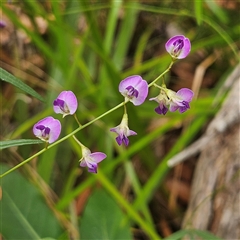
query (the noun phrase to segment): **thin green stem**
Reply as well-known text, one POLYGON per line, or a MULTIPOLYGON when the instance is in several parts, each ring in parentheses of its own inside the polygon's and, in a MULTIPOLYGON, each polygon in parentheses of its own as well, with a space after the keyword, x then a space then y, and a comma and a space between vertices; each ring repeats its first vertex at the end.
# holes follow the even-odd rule
POLYGON ((82 126, 79 121, 75 112, 74 117, 77 122, 80 128, 82 126))
POLYGON ((153 85, 162 77, 168 72, 169 72, 174 62, 175 61, 171 61, 171 62, 168 68, 154 80, 150 83, 149 82, 148 87, 151 87, 153 85))
POLYGON ((98 120, 109 114, 119 108, 123 106, 126 102, 124 101, 113 108, 104 113, 91 121, 81 126, 80 126, 72 132, 64 137, 60 139, 52 144, 47 147, 49 148, 45 148, 41 150, 32 156, 20 163, 14 167, 10 169, 4 173, 0 175, 0 179, 1 178, 5 176, 15 170, 27 163, 36 157, 40 155, 47 150, 64 141, 75 134, 82 129, 87 127, 88 126, 92 124, 98 120))
MULTIPOLYGON (((114 111, 123 106, 124 106, 124 113, 126 113, 126 103, 130 102, 129 101, 128 99, 126 100, 125 98, 125 101, 121 103, 104 113, 99 116, 91 121, 83 125, 81 125, 74 113, 74 116, 77 121, 79 125, 79 127, 69 134, 50 145, 43 149, 38 152, 32 156, 20 163, 14 167, 10 169, 1 175, 0 176, 1 179, 3 177, 27 163, 44 152, 58 144, 64 141, 75 134, 79 131, 94 123, 95 122, 100 119, 114 111)), ((162 77, 168 72, 169 72, 174 62, 175 61, 172 61, 167 69, 149 84, 148 83, 148 87, 150 87, 153 85, 162 77)))

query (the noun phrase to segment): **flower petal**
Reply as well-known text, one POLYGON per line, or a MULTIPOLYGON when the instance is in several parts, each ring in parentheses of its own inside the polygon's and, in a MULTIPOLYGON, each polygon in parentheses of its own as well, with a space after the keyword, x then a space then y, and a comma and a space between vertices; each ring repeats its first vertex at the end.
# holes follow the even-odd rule
POLYGON ((123 96, 128 98, 134 105, 141 105, 145 100, 148 94, 148 85, 146 81, 142 79, 142 77, 138 75, 132 75, 134 76, 130 76, 121 81, 119 85, 119 91, 123 96), (131 89, 131 96, 129 96, 129 92, 131 89))
POLYGON ((120 134, 120 127, 118 126, 110 129, 111 132, 116 132, 114 133, 120 134))
POLYGON ((174 58, 178 59, 182 59, 186 57, 190 52, 191 48, 191 44, 189 39, 182 35, 178 35, 169 39, 165 45, 165 47, 168 53, 174 58))
POLYGON ((136 135, 138 134, 134 131, 130 130, 129 130, 128 129, 127 136, 136 135))
POLYGON ((91 162, 92 163, 88 162, 87 161, 88 171, 88 172, 95 173, 97 173, 97 167, 98 167, 97 163, 91 162))
POLYGON ((49 139, 49 143, 55 142, 58 139, 61 132, 61 124, 59 120, 55 119, 53 119, 55 120, 51 122, 48 127, 49 127, 51 131, 50 132, 49 137, 50 135, 49 139))
POLYGON ((148 92, 148 83, 144 80, 142 80, 136 87, 137 91, 138 89, 139 94, 137 98, 133 98, 133 100, 132 101, 135 106, 141 105, 145 100, 147 98, 148 92))
POLYGON ((33 127, 33 132, 35 136, 41 139, 42 134, 42 130, 38 128, 40 126, 45 128, 49 128, 50 129, 49 136, 48 140, 45 140, 50 143, 51 143, 57 140, 61 132, 61 124, 59 120, 55 119, 52 117, 47 117, 37 122, 33 127))
MULTIPOLYGON (((78 105, 77 99, 75 95, 72 91, 62 91, 58 96, 56 100, 54 102, 58 100, 59 99, 65 102, 69 111, 68 115, 69 114, 71 114, 71 115, 75 113, 77 109, 78 105)), ((53 107, 55 112, 58 113, 65 114, 66 116, 66 112, 63 112, 61 108, 57 105, 54 104, 53 107)))
POLYGON ((185 101, 190 102, 192 99, 194 94, 193 91, 187 88, 183 88, 181 89, 177 92, 177 96, 178 96, 185 101))
POLYGON ((174 112, 180 107, 174 103, 171 103, 169 107, 169 110, 170 112, 174 112))
POLYGON ((86 163, 85 159, 81 159, 83 160, 80 160, 80 166, 83 167, 87 167, 87 163, 86 163))
POLYGON ((156 113, 165 115, 168 111, 168 109, 165 105, 161 104, 156 108, 155 107, 155 111, 156 113))
POLYGON ((90 154, 89 153, 89 157, 96 163, 99 163, 100 162, 107 157, 107 155, 101 152, 95 152, 90 154))
POLYGON ((183 47, 181 52, 178 57, 178 59, 182 59, 184 58, 190 53, 191 49, 191 43, 189 39, 187 38, 185 38, 184 41, 184 47, 183 47))

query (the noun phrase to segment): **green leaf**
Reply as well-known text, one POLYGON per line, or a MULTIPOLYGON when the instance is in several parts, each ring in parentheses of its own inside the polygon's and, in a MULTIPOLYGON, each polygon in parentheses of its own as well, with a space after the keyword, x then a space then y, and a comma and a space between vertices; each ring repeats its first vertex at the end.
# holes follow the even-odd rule
POLYGON ((182 230, 181 230, 174 233, 168 237, 163 239, 166 240, 180 240, 187 235, 196 236, 201 237, 201 239, 221 240, 222 239, 218 237, 209 232, 200 230, 190 229, 182 230))
POLYGON ((0 78, 1 80, 9 83, 15 86, 25 92, 38 99, 43 102, 45 101, 37 92, 30 87, 14 76, 5 70, 1 68, 0 69, 0 78))
POLYGON ((214 1, 205 0, 205 2, 211 10, 217 17, 222 23, 227 24, 229 23, 229 18, 226 11, 223 11, 225 10, 218 5, 220 4, 218 4, 214 1))
POLYGON ((18 139, 16 140, 12 140, 0 141, 0 150, 11 147, 15 146, 28 145, 35 144, 39 144, 43 143, 43 141, 36 139, 18 139))
POLYGON ((202 21, 202 0, 195 0, 194 3, 195 16, 197 21, 197 24, 200 25, 201 25, 202 21))
MULTIPOLYGON (((4 239, 31 239, 52 238, 56 238, 61 235, 63 231, 60 226, 53 213, 47 206, 45 201, 39 191, 17 172, 15 172, 8 175, 1 180, 2 192, 2 199, 0 202, 0 231, 2 234, 4 239)), ((5 165, 1 164, 0 167, 1 173, 8 170, 8 169, 5 165)))
POLYGON ((103 190, 96 190, 91 196, 88 202, 81 220, 80 225, 81 238, 84 239, 123 239, 125 240, 132 239, 130 231, 130 226, 125 222, 127 221, 122 221, 124 217, 123 213, 119 207, 107 193, 103 190))

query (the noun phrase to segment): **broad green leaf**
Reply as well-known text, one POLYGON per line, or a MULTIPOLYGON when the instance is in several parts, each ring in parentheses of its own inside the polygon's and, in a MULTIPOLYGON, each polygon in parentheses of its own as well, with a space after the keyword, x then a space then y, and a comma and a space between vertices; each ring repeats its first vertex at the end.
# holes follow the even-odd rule
POLYGON ((35 144, 39 144, 43 143, 43 141, 36 139, 15 139, 17 140, 12 140, 0 141, 0 150, 11 147, 17 146, 28 145, 35 144))
POLYGON ((122 221, 124 216, 121 210, 116 202, 114 202, 112 198, 103 190, 96 190, 91 196, 87 204, 82 218, 80 224, 80 231, 82 239, 104 239, 102 240, 109 239, 123 239, 125 240, 132 239, 130 231, 130 226, 125 222, 127 221, 122 221))
MULTIPOLYGON (((25 239, 57 238, 62 234, 63 230, 61 228, 52 211, 48 207, 43 197, 38 190, 17 172, 13 172, 5 177, 1 180, 2 192, 2 199, 0 202, 0 231, 4 239, 25 239)), ((1 164, 0 167, 1 173, 7 171, 8 169, 5 165, 1 164)))
POLYGON ((0 69, 0 78, 1 80, 9 83, 20 89, 25 92, 38 99, 44 102, 44 99, 34 90, 26 84, 24 83, 20 80, 5 70, 1 68, 0 69))

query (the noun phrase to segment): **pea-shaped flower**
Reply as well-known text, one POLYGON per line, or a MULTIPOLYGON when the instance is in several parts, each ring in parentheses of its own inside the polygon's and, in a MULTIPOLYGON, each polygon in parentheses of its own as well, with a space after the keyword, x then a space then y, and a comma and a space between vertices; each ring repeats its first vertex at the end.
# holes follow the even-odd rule
POLYGON ((88 148, 81 144, 82 152, 82 158, 80 160, 80 166, 83 167, 88 167, 88 172, 95 173, 97 173, 97 169, 98 165, 97 164, 102 161, 102 160, 106 158, 106 154, 105 154, 101 152, 97 152, 91 153, 91 152, 88 148))
POLYGON ((194 94, 193 91, 187 88, 183 88, 176 92, 175 92, 169 89, 167 90, 167 94, 169 98, 169 104, 170 102, 169 111, 174 112, 177 110, 179 110, 180 114, 188 110, 187 109, 191 108, 190 107, 189 103, 191 102, 194 94))
POLYGON ((165 115, 168 110, 168 106, 170 112, 174 112, 178 109, 180 113, 183 113, 189 109, 190 107, 189 103, 191 102, 194 94, 193 91, 187 88, 183 88, 176 92, 166 88, 162 88, 159 95, 155 97, 148 100, 153 100, 157 102, 159 105, 155 110, 156 113, 165 115))
POLYGON ((125 97, 125 101, 127 100, 131 101, 134 105, 141 105, 145 100, 148 94, 148 85, 146 81, 142 79, 142 77, 138 75, 132 75, 134 76, 130 76, 121 81, 119 85, 119 92, 125 97))
POLYGON ((117 133, 119 135, 116 137, 116 141, 120 146, 123 142, 125 145, 126 146, 128 146, 129 142, 128 136, 135 135, 137 135, 137 133, 129 129, 128 124, 128 117, 126 113, 123 116, 121 123, 116 127, 110 129, 110 131, 117 133))
POLYGON ((53 105, 54 112, 58 114, 58 113, 63 114, 63 118, 64 117, 67 115, 72 115, 76 112, 78 105, 77 99, 75 95, 72 91, 64 91, 62 92, 61 92, 57 98, 57 99, 54 100, 53 105))
POLYGON ((35 136, 44 141, 50 143, 52 143, 57 140, 61 132, 61 124, 59 120, 55 119, 52 117, 47 117, 37 122, 33 127, 33 132, 35 136))
POLYGON ((189 39, 182 35, 178 35, 169 39, 165 45, 166 51, 170 54, 173 59, 182 59, 186 57, 190 52, 191 48, 191 44, 189 39))
POLYGON ((168 111, 168 106, 167 108, 169 101, 169 100, 165 92, 166 91, 161 90, 159 95, 156 97, 148 99, 151 101, 153 100, 156 101, 159 105, 155 110, 156 113, 165 115, 168 111))

